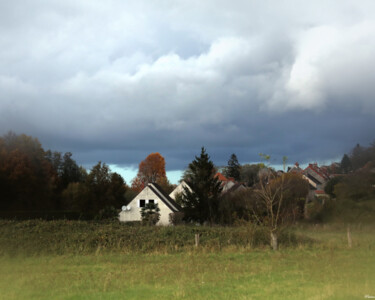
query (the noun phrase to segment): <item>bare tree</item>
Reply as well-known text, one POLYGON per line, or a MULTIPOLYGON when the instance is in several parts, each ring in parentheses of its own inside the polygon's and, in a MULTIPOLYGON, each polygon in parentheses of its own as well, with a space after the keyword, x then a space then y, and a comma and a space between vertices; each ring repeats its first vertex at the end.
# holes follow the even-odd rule
POLYGON ((254 205, 252 207, 253 216, 259 224, 262 224, 268 228, 270 235, 270 243, 273 250, 278 250, 278 235, 282 228, 294 222, 301 212, 299 205, 300 200, 304 201, 304 199, 308 192, 308 184, 299 174, 283 174, 277 177, 276 173, 270 172, 269 174, 265 173, 254 190, 256 196, 254 205))

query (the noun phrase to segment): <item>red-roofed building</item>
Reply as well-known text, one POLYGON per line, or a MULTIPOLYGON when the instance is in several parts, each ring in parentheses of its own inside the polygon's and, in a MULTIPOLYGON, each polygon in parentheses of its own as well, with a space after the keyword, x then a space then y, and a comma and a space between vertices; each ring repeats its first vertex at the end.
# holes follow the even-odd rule
POLYGON ((228 178, 226 177, 222 174, 218 172, 218 173, 215 174, 215 177, 221 182, 222 192, 223 193, 227 192, 227 191, 233 187, 236 183, 234 179, 235 178, 230 177, 228 178))
POLYGON ((330 178, 330 176, 328 172, 325 168, 321 167, 319 167, 317 163, 312 163, 314 164, 310 164, 305 168, 302 173, 304 178, 309 181, 310 189, 313 192, 315 196, 323 196, 325 195, 324 188, 327 182, 330 178))

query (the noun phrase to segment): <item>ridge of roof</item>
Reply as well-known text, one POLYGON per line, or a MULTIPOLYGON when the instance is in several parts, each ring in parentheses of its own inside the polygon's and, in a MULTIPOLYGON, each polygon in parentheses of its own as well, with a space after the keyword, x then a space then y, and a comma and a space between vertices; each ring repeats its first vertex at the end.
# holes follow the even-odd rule
POLYGON ((312 170, 317 174, 322 177, 322 178, 326 180, 329 179, 328 176, 324 174, 320 168, 316 166, 316 168, 313 164, 309 164, 308 167, 307 166, 305 170, 309 168, 312 170))
POLYGON ((181 209, 180 205, 175 202, 171 197, 164 192, 164 191, 158 184, 154 183, 149 183, 147 186, 156 194, 157 194, 164 203, 174 212, 180 211, 181 209))
POLYGON ((223 173, 217 172, 214 177, 218 178, 219 181, 226 182, 235 182, 234 178, 232 177, 227 177, 222 174, 223 173))
POLYGON ((244 187, 245 186, 241 183, 235 183, 233 186, 228 189, 225 193, 230 193, 235 191, 242 186, 244 187))

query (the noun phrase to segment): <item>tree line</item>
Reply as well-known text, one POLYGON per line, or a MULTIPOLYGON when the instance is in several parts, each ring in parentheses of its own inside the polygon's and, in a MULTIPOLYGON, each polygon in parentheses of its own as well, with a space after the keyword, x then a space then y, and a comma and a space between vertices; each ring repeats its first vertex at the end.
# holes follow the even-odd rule
POLYGON ((23 134, 17 135, 11 131, 0 138, 0 211, 72 211, 95 215, 104 214, 106 209, 119 207, 123 204, 125 195, 129 189, 121 175, 111 171, 105 163, 99 162, 88 172, 85 168, 77 165, 70 152, 64 153, 48 150, 44 150, 38 139, 23 134))
MULTIPOLYGON (((326 191, 336 202, 322 201, 318 200, 307 206, 306 199, 309 184, 298 174, 277 172, 269 166, 269 155, 260 154, 264 162, 256 164, 240 164, 235 153, 229 158, 227 166, 219 168, 211 161, 205 149, 191 162, 182 177, 189 185, 191 189, 185 189, 184 196, 180 195, 177 200, 184 208, 184 219, 188 222, 233 224, 239 220, 267 224, 273 228, 279 224, 283 224, 306 217, 306 209, 310 208, 310 217, 319 218, 334 206, 326 203, 338 205, 342 199, 356 203, 362 203, 374 200, 375 180, 374 175, 375 143, 368 147, 356 146, 350 153, 345 155, 332 171, 342 176, 336 176, 327 183, 326 191), (236 193, 222 193, 222 187, 215 174, 219 171, 249 188, 236 193)), ((129 187, 120 174, 111 171, 107 164, 99 162, 88 171, 77 164, 70 152, 63 153, 49 150, 44 150, 38 139, 23 134, 19 135, 11 132, 0 137, 0 210, 9 212, 26 211, 71 211, 98 217, 115 216, 119 208, 128 202, 150 182, 157 183, 169 194, 175 186, 168 181, 165 170, 165 159, 158 153, 151 153, 139 165, 138 173, 129 187)), ((282 163, 286 165, 286 156, 282 163)))

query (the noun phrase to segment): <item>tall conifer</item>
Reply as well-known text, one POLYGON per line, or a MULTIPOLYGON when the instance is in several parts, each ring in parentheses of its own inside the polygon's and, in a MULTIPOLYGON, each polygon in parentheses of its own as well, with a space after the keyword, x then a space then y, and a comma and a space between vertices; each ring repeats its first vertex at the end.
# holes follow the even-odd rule
POLYGON ((231 177, 238 181, 240 180, 240 174, 241 166, 238 161, 236 154, 233 153, 228 161, 228 167, 227 165, 225 174, 227 177, 231 177))
POLYGON ((218 199, 222 189, 218 180, 215 176, 216 171, 213 163, 203 146, 202 148, 200 156, 195 158, 188 166, 189 172, 187 172, 187 182, 191 189, 191 192, 188 188, 184 188, 183 204, 185 212, 185 218, 188 220, 203 222, 207 221, 214 222, 217 215, 218 199))

